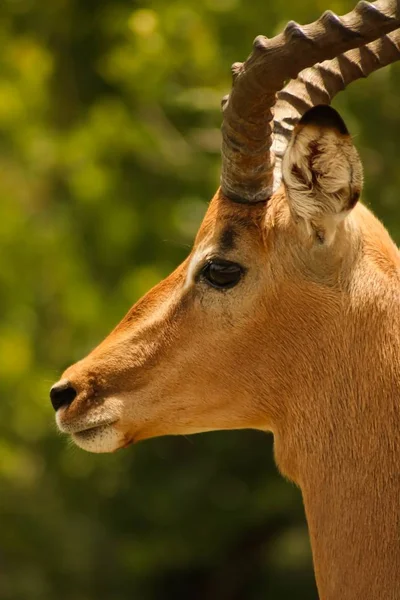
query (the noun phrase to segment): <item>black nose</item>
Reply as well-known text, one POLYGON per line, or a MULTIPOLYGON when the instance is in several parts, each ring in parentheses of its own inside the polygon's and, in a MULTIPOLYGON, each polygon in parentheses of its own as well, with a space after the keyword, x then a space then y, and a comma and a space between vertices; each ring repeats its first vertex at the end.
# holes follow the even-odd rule
POLYGON ((76 391, 69 381, 65 380, 61 380, 52 387, 50 391, 50 397, 53 407, 56 411, 63 406, 70 405, 78 393, 76 391))

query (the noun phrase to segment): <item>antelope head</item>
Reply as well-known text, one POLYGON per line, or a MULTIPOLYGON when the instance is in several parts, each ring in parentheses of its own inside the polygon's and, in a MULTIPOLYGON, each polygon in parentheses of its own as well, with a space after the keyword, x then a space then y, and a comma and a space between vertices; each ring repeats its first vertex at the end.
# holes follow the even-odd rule
POLYGON ((399 276, 398 253, 382 226, 357 202, 362 188, 362 166, 343 119, 328 105, 336 93, 354 80, 399 58, 399 31, 398 4, 381 0, 374 4, 360 3, 352 12, 340 18, 328 11, 315 23, 302 27, 291 21, 282 34, 272 39, 256 38, 253 52, 245 63, 233 65, 233 89, 223 103, 222 183, 209 207, 189 256, 173 273, 138 301, 109 336, 85 358, 67 369, 50 393, 59 429, 70 436, 79 447, 92 452, 109 452, 146 438, 169 434, 184 434, 221 429, 254 428, 274 432, 278 464, 287 475, 297 480, 301 479, 294 449, 297 440, 315 436, 309 425, 322 413, 321 398, 349 388, 348 376, 355 366, 354 345, 361 344, 368 326, 374 329, 372 307, 384 283, 399 276))

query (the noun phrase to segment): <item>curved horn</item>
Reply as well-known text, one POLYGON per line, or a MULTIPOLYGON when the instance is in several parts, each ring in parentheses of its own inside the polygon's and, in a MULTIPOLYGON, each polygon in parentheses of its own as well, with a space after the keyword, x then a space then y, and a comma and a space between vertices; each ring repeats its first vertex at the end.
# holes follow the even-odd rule
POLYGON ((328 10, 314 23, 302 26, 292 21, 288 23, 283 33, 271 39, 261 36, 256 38, 252 53, 245 63, 235 63, 232 68, 233 74, 233 86, 230 96, 223 100, 223 129, 221 189, 225 195, 235 201, 248 202, 265 201, 272 194, 274 157, 271 151, 271 133, 272 109, 275 103, 275 95, 282 87, 285 80, 296 77, 300 71, 317 63, 326 60, 370 42, 400 26, 400 0, 379 0, 372 4, 361 0, 352 12, 340 17, 328 10))
POLYGON ((389 34, 360 48, 351 50, 335 58, 316 65, 301 72, 297 79, 291 81, 278 93, 274 113, 274 135, 273 150, 275 155, 274 182, 274 191, 278 188, 281 182, 281 162, 293 129, 300 118, 308 109, 319 104, 330 104, 335 95, 357 79, 366 77, 371 73, 400 59, 400 29, 389 34))

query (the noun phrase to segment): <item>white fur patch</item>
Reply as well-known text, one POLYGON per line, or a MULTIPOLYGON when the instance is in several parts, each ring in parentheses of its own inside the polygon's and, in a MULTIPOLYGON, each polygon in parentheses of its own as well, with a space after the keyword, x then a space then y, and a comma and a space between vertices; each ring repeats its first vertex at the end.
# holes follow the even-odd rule
POLYGON ((121 399, 115 397, 111 397, 105 400, 103 404, 94 408, 90 409, 83 415, 73 419, 69 419, 68 408, 61 408, 56 413, 56 422, 59 429, 62 433, 69 434, 77 445, 83 449, 92 452, 111 452, 116 450, 123 444, 124 440, 123 435, 113 426, 122 415, 123 403, 121 399))
POLYGON ((208 256, 212 255, 212 247, 205 247, 199 246, 193 254, 188 267, 187 272, 185 284, 184 288, 190 287, 193 283, 196 275, 199 269, 200 265, 204 263, 208 256))

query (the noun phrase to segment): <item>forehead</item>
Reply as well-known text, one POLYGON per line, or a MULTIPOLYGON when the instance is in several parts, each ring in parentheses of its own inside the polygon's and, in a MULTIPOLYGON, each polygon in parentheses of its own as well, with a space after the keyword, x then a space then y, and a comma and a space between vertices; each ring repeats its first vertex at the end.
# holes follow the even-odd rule
POLYGON ((219 192, 212 200, 196 238, 195 244, 195 248, 199 249, 209 247, 223 255, 232 253, 236 250, 243 250, 246 246, 253 249, 262 243, 262 236, 263 220, 265 212, 265 206, 261 205, 244 205, 233 202, 227 199, 219 192))

